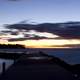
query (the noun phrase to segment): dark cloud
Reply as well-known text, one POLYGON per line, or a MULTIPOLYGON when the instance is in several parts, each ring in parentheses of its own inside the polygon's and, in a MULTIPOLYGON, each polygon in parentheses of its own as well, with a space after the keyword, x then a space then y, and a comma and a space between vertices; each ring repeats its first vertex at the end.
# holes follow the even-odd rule
POLYGON ((55 34, 60 36, 64 38, 80 38, 80 22, 70 22, 66 23, 46 23, 33 25, 31 24, 16 24, 5 26, 10 29, 14 29, 23 30, 21 29, 30 30, 35 30, 41 32, 46 32, 55 34))
POLYGON ((7 30, 3 31, 0 32, 4 33, 12 33, 12 31, 8 31, 7 30))
POLYGON ((6 28, 13 29, 17 29, 21 30, 24 29, 29 30, 34 29, 35 26, 30 24, 14 24, 12 25, 6 26, 6 28))
POLYGON ((18 32, 11 32, 11 35, 18 35, 18 32))
POLYGON ((11 41, 19 41, 32 40, 36 40, 45 39, 49 39, 49 38, 36 36, 35 37, 31 37, 27 38, 26 37, 22 38, 12 38, 8 39, 9 43, 11 41))
POLYGON ((14 41, 23 41, 27 39, 25 38, 12 38, 7 40, 10 42, 11 40, 11 42, 14 41))

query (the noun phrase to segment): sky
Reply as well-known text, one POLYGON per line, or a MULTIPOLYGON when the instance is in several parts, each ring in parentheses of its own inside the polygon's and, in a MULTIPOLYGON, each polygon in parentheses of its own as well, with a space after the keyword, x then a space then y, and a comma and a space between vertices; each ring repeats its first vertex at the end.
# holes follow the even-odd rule
POLYGON ((41 23, 48 22, 52 23, 59 22, 74 21, 80 21, 80 9, 79 11, 80 5, 80 0, 20 0, 16 1, 6 0, 0 0, 0 25, 5 24, 11 24, 16 23, 20 21, 27 20, 34 22, 41 23))
MULTIPOLYGON (((76 29, 75 25, 80 25, 80 23, 78 24, 73 25, 73 28, 65 27, 67 25, 63 24, 54 28, 54 26, 51 26, 51 27, 47 24, 46 27, 47 25, 46 29, 45 26, 45 25, 42 27, 39 26, 41 25, 36 24, 34 27, 34 29, 29 30, 25 29, 23 31, 23 25, 22 27, 21 25, 22 29, 15 29, 15 27, 14 25, 14 29, 6 29, 4 27, 6 23, 7 24, 11 24, 18 23, 22 21, 23 23, 25 20, 29 23, 55 23, 61 22, 74 21, 80 21, 80 0, 0 0, 0 44, 19 44, 27 46, 25 47, 34 48, 75 48, 79 47, 80 49, 80 38, 75 38, 67 39, 64 37, 64 39, 62 36, 76 36, 77 35, 78 37, 80 33, 79 26, 76 29), (38 31, 41 30, 44 32, 42 32, 38 31), (35 26, 37 26, 36 29, 35 30, 35 26), (61 36, 59 35, 60 34, 63 35, 61 36), (43 28, 44 27, 45 29, 44 30, 43 28), (6 31, 2 30, 5 29, 5 30, 6 31), (53 31, 48 31, 51 30, 53 31), (56 30, 57 32, 54 31, 56 30), (75 33, 78 32, 77 34, 75 33), (57 34, 54 33, 59 33, 57 34), (38 29, 40 30, 36 30, 38 29)), ((68 24, 71 25, 73 24, 68 24)), ((27 28, 29 27, 28 25, 27 28)))
MULTIPOLYGON (((26 48, 47 48, 45 49, 49 48, 47 49, 54 48, 80 48, 80 35, 79 37, 80 33, 80 25, 79 23, 79 27, 74 26, 74 23, 72 27, 61 27, 61 25, 57 26, 54 28, 54 24, 48 24, 50 25, 46 24, 48 25, 44 24, 43 26, 43 24, 27 26, 25 23, 26 27, 25 25, 26 28, 23 29, 23 26, 25 24, 19 24, 21 25, 17 24, 14 24, 13 26, 12 24, 13 28, 9 28, 8 29, 7 31, 6 29, 1 31, 0 32, 0 44, 13 44, 11 45, 16 44, 24 45, 26 48), (17 27, 18 25, 18 29, 17 27), (20 28, 21 26, 22 28, 20 28), (43 31, 40 31, 41 30, 43 31), (77 33, 79 34, 76 34, 77 33)), ((65 26, 67 25, 65 22, 65 26)), ((10 26, 11 27, 11 24, 10 26)))

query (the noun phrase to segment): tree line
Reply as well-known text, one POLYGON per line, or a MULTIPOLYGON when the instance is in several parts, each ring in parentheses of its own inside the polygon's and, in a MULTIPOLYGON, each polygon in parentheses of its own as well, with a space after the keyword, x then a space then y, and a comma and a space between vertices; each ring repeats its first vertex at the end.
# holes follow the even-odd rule
POLYGON ((9 49, 13 48, 18 49, 25 48, 24 45, 14 44, 0 44, 0 49, 4 49, 8 48, 9 49))

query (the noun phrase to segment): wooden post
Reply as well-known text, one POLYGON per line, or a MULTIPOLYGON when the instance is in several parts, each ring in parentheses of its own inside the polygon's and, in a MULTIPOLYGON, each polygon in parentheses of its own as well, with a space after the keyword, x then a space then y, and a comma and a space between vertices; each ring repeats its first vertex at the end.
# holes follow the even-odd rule
POLYGON ((2 74, 5 74, 6 68, 6 63, 4 61, 2 64, 2 74))

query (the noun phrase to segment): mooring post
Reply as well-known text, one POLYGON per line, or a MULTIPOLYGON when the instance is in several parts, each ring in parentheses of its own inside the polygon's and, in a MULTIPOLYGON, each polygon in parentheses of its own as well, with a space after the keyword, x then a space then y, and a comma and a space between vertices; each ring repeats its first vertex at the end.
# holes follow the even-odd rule
POLYGON ((6 63, 4 61, 2 64, 2 74, 5 74, 6 68, 6 63))

